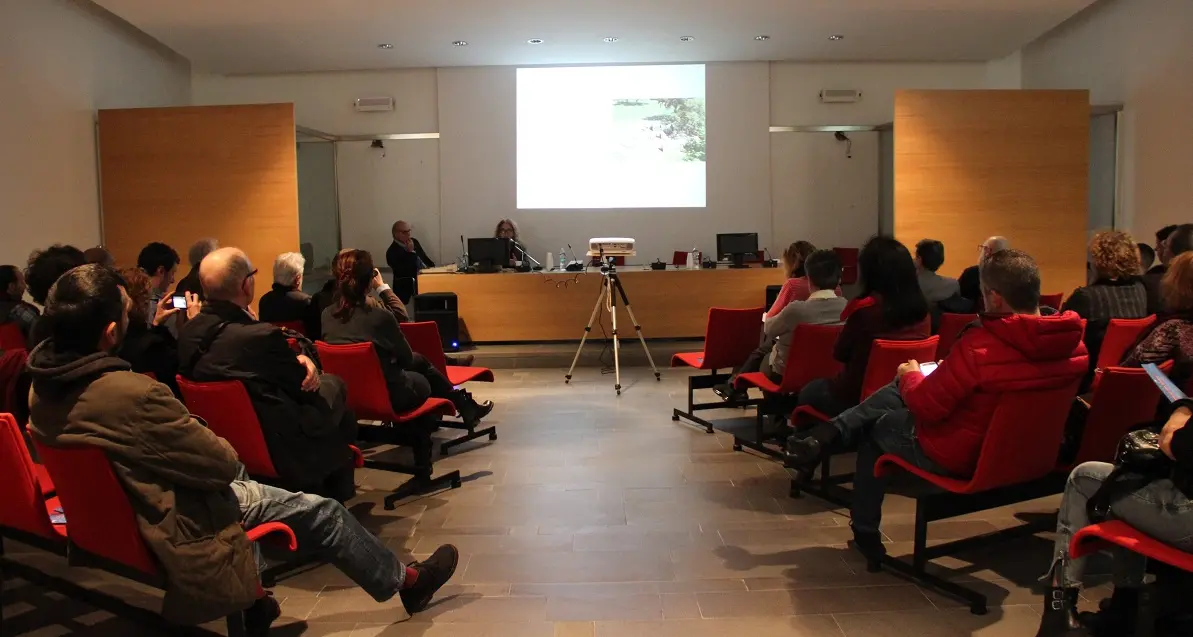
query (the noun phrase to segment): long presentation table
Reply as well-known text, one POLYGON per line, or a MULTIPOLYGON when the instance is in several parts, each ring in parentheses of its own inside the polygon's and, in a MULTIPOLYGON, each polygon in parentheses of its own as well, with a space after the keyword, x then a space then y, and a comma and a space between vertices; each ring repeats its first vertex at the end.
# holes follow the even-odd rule
MULTIPOLYGON (((590 268, 588 272, 547 272, 482 274, 432 273, 420 275, 418 285, 420 293, 451 292, 457 294, 462 325, 474 343, 579 341, 600 293, 603 278, 598 269, 590 268)), ((709 307, 745 308, 764 306, 766 286, 782 284, 783 278, 780 268, 711 269, 654 271, 637 266, 622 266, 617 272, 646 338, 699 338, 704 337, 709 307)), ((635 338, 632 321, 617 298, 619 335, 624 339, 635 338)), ((606 333, 611 329, 607 311, 602 319, 606 333)), ((600 338, 602 329, 594 323, 592 336, 600 338)))

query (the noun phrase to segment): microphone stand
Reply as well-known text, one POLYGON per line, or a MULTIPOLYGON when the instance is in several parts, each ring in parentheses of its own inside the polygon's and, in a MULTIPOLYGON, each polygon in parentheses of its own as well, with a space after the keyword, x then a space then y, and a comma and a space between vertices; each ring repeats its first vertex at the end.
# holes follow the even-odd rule
POLYGON ((543 267, 541 263, 527 252, 522 245, 514 241, 513 245, 516 250, 522 254, 524 261, 528 260, 533 263, 534 266, 542 268, 543 267))

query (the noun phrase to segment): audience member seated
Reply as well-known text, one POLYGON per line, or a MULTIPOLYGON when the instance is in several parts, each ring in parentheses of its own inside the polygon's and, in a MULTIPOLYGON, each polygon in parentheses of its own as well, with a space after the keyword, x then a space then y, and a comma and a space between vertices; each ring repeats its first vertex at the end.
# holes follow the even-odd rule
POLYGON ((1157 254, 1159 263, 1146 272, 1143 277, 1143 282, 1147 290, 1148 298, 1147 310, 1149 314, 1161 314, 1165 309, 1163 304, 1162 279, 1171 261, 1184 252, 1193 251, 1193 224, 1183 224, 1178 226, 1167 226, 1156 233, 1157 243, 1157 254))
POLYGON ((34 378, 29 431, 40 443, 53 447, 82 446, 102 449, 127 493, 144 541, 165 573, 168 584, 162 614, 177 623, 200 624, 245 608, 248 635, 263 636, 280 613, 277 601, 261 596, 257 553, 242 530, 273 522, 286 524, 294 531, 300 551, 334 565, 380 603, 398 594, 409 613, 420 611, 454 572, 458 557, 455 547, 443 545, 425 562, 407 567, 337 502, 314 495, 295 493, 250 481, 231 446, 206 428, 161 384, 129 370, 129 364, 113 355, 130 324, 131 299, 121 289, 119 276, 103 266, 87 265, 71 271, 55 285, 46 304, 47 340, 30 355, 29 367, 34 378))
POLYGON ((1147 291, 1139 277, 1141 269, 1133 239, 1128 234, 1118 231, 1105 231, 1095 234, 1089 245, 1090 261, 1094 269, 1095 279, 1090 285, 1075 289, 1062 306, 1062 311, 1072 311, 1087 320, 1084 341, 1089 354, 1090 368, 1082 383, 1081 392, 1085 391, 1091 383, 1102 342, 1111 319, 1135 319, 1147 316, 1147 291))
POLYGON ((203 259, 209 254, 219 248, 218 240, 211 238, 205 238, 197 241, 190 247, 187 254, 190 271, 177 283, 172 295, 183 295, 190 293, 198 295, 200 301, 204 299, 199 274, 199 267, 203 259))
POLYGON ((811 293, 809 287, 804 264, 805 259, 816 251, 816 247, 808 241, 796 241, 788 246, 780 258, 780 265, 785 275, 785 280, 771 307, 767 311, 764 316, 763 321, 778 315, 790 302, 807 300, 811 293))
POLYGON ((402 303, 376 270, 370 253, 363 250, 344 250, 337 255, 333 263, 333 275, 338 283, 335 303, 322 316, 323 340, 330 344, 372 343, 378 356, 386 380, 393 409, 399 413, 413 410, 432 396, 451 400, 465 423, 473 426, 493 410, 493 402, 487 401, 478 404, 467 391, 455 389, 450 381, 424 357, 412 351, 401 330, 395 313, 402 303))
POLYGON ((1141 272, 1145 274, 1151 270, 1156 260, 1156 253, 1152 246, 1138 241, 1136 245, 1141 264, 1141 272))
POLYGON ((314 301, 313 297, 302 290, 305 259, 300 253, 290 252, 278 255, 273 265, 273 282, 272 289, 261 297, 258 307, 260 320, 272 323, 297 321, 303 323, 306 336, 313 340, 318 338, 321 333, 320 315, 322 311, 314 301))
POLYGON ((146 310, 146 317, 151 318, 157 316, 157 306, 173 285, 178 265, 180 261, 177 252, 168 245, 158 242, 152 242, 144 247, 138 255, 137 264, 151 279, 149 305, 146 310))
POLYGON ((871 560, 884 553, 879 531, 886 480, 874 476, 874 465, 883 453, 895 454, 929 472, 961 478, 973 476, 986 431, 1001 396, 1005 392, 1057 388, 1075 384, 1088 367, 1080 317, 1070 311, 1056 315, 1054 310, 1039 307, 1040 275, 1033 258, 1018 250, 1002 250, 991 255, 982 266, 981 277, 987 311, 977 324, 967 329, 936 370, 926 377, 915 359, 900 366, 896 380, 829 422, 816 425, 805 434, 795 434, 788 440, 788 465, 805 472, 817 466, 823 455, 859 443, 851 515, 856 547, 871 560))
POLYGON ((191 380, 202 382, 234 380, 243 382, 261 425, 272 462, 281 479, 280 485, 296 490, 311 491, 343 501, 355 495, 353 460, 348 445, 355 441, 357 426, 354 414, 345 406, 346 390, 343 380, 333 375, 322 375, 314 362, 305 355, 295 355, 282 331, 269 323, 259 322, 249 309, 255 294, 256 270, 241 249, 221 248, 204 257, 200 266, 200 280, 206 296, 201 312, 182 327, 179 338, 180 374, 191 380))
POLYGON ((907 248, 891 237, 875 236, 866 243, 859 255, 859 272, 863 287, 862 302, 855 304, 856 309, 849 314, 834 349, 834 358, 844 364, 844 369, 835 377, 818 379, 807 384, 800 392, 798 399, 800 405, 808 406, 830 417, 836 416, 846 409, 858 404, 872 344, 875 339, 916 340, 929 337, 930 328, 928 305, 919 287, 914 262, 907 248))
MULTIPOLYGON (((1086 462, 1072 469, 1060 504, 1052 562, 1044 577, 1052 586, 1046 594, 1043 615, 1037 637, 1122 636, 1133 634, 1140 593, 1147 570, 1147 560, 1143 556, 1124 550, 1113 551, 1113 594, 1098 613, 1077 613, 1077 602, 1084 577, 1087 558, 1070 558, 1070 543, 1075 533, 1096 521, 1091 518, 1091 504, 1111 519, 1120 520, 1150 537, 1186 552, 1193 552, 1193 429, 1187 426, 1193 407, 1193 400, 1185 399, 1168 406, 1154 429, 1160 429, 1159 445, 1162 452, 1172 463, 1169 476, 1152 479, 1120 475, 1111 497, 1100 504, 1091 503, 1116 468, 1106 462, 1086 462)), ((1157 635, 1189 635, 1188 628, 1173 631, 1157 626, 1157 635)), ((1186 601, 1183 595, 1172 599, 1177 605, 1186 601)), ((1188 592, 1187 584, 1172 590, 1188 592)), ((1109 495, 1104 491, 1098 499, 1109 495)))
POLYGON ((123 280, 123 286, 132 303, 128 313, 130 322, 116 354, 131 366, 132 371, 139 373, 152 373, 156 379, 169 387, 175 396, 180 396, 176 380, 178 369, 178 342, 168 328, 169 321, 179 324, 184 315, 192 318, 200 312, 201 304, 196 295, 187 293, 187 309, 174 308, 171 303, 159 303, 155 317, 151 319, 145 315, 150 294, 151 281, 144 271, 137 267, 129 267, 118 271, 123 280))
POLYGON ((101 246, 95 246, 84 251, 84 258, 86 263, 102 265, 106 267, 115 267, 115 261, 114 256, 106 249, 101 246))
MULTIPOLYGON (((28 293, 34 302, 43 306, 51 288, 61 275, 85 263, 84 253, 75 246, 56 244, 48 248, 31 254, 28 266, 25 272, 25 279, 28 293)), ((36 320, 29 333, 28 342, 30 352, 45 338, 44 330, 39 329, 40 320, 36 320)))
MULTIPOLYGON (((841 262, 835 252, 830 250, 813 251, 800 265, 803 280, 810 295, 804 300, 796 300, 789 303, 778 313, 765 322, 760 345, 741 366, 736 369, 728 384, 714 386, 714 391, 728 400, 745 399, 745 393, 733 387, 734 379, 740 374, 763 371, 776 383, 780 383, 786 367, 786 360, 794 331, 801 324, 839 324, 847 301, 838 294, 841 271, 841 262)), ((793 244, 784 255, 785 262, 797 244, 793 244)))
POLYGON ((1010 243, 1007 238, 1000 236, 994 236, 989 238, 979 246, 978 264, 965 268, 958 280, 961 297, 971 301, 976 307, 981 302, 983 295, 980 284, 980 278, 979 274, 981 265, 994 253, 1010 248, 1010 243))
POLYGON ((1129 350, 1121 362, 1121 366, 1136 367, 1148 363, 1160 364, 1171 359, 1174 363, 1170 375, 1174 382, 1184 387, 1193 376, 1193 252, 1187 252, 1170 261, 1162 281, 1162 301, 1167 310, 1158 316, 1156 321, 1141 336, 1133 349, 1129 350))
POLYGON ((412 227, 408 222, 400 220, 393 224, 391 230, 393 241, 386 253, 386 261, 392 272, 393 287, 398 298, 407 305, 417 292, 417 276, 422 269, 435 266, 435 264, 425 252, 417 239, 412 236, 412 227))
POLYGON ((13 323, 19 327, 27 341, 33 326, 41 314, 36 306, 24 301, 26 286, 24 274, 17 266, 11 265, 0 266, 0 323, 13 323))
POLYGON ((924 295, 929 304, 934 305, 960 295, 960 289, 959 282, 955 279, 937 274, 945 259, 945 248, 943 242, 931 239, 924 239, 916 244, 915 257, 915 262, 919 284, 924 295))

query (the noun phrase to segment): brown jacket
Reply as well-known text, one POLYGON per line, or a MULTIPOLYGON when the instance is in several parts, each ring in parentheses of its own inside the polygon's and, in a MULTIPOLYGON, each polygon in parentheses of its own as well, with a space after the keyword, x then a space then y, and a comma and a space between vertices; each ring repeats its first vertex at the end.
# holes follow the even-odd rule
POLYGON ((259 593, 259 577, 252 547, 239 524, 240 510, 230 486, 242 469, 232 446, 208 430, 201 421, 191 415, 165 385, 130 371, 129 363, 104 352, 85 355, 56 351, 51 338, 30 353, 28 368, 34 380, 30 396, 30 431, 40 443, 50 446, 93 446, 103 450, 129 496, 142 536, 168 580, 162 611, 165 618, 180 624, 196 624, 216 619, 251 605, 259 593))

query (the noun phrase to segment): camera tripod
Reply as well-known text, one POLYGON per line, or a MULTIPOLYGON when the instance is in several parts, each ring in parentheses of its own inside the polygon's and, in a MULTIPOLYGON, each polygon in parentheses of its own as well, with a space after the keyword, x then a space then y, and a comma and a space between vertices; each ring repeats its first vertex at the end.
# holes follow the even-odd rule
POLYGON ((565 376, 565 383, 569 383, 586 341, 602 309, 607 309, 611 318, 613 351, 615 378, 615 388, 617 395, 621 395, 619 349, 619 340, 617 323, 616 300, 620 297, 633 324, 638 338, 641 343, 657 382, 662 380, 641 331, 641 327, 634 314, 626 292, 612 263, 602 267, 602 285, 599 294, 570 368, 565 376))

